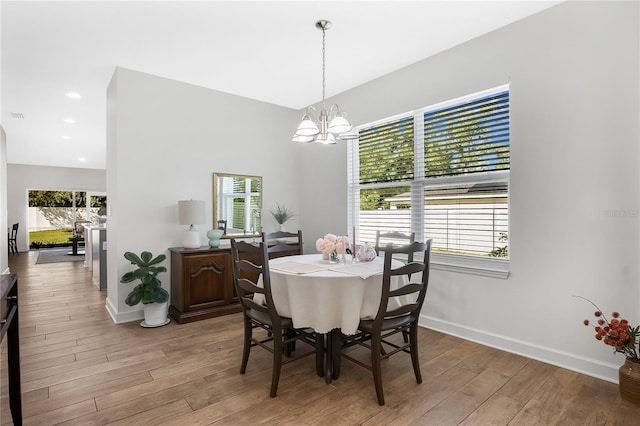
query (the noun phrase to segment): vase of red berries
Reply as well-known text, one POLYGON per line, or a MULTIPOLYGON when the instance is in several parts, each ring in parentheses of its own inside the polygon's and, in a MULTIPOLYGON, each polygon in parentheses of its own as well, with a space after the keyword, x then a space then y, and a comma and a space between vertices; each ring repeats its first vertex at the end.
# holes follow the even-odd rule
POLYGON ((611 313, 610 318, 607 318, 601 309, 588 299, 580 296, 575 296, 586 300, 597 309, 594 313, 595 319, 595 324, 586 319, 582 322, 586 326, 593 326, 595 333, 595 338, 607 345, 613 347, 615 353, 623 353, 625 356, 625 362, 619 369, 619 390, 622 398, 640 406, 640 359, 638 356, 638 339, 640 335, 640 326, 632 327, 627 320, 621 317, 620 313, 615 311, 611 313))

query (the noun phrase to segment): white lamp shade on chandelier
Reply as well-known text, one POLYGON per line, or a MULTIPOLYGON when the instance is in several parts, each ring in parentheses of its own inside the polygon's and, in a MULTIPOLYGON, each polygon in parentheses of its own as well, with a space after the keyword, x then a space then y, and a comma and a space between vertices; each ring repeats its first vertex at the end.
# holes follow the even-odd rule
POLYGON ((333 104, 328 110, 325 107, 325 31, 331 27, 331 22, 327 20, 321 20, 316 22, 316 27, 322 30, 322 109, 319 113, 315 107, 311 106, 307 107, 306 111, 291 141, 303 143, 310 142, 316 142, 326 144, 334 144, 339 140, 357 139, 357 133, 352 132, 353 128, 345 113, 340 110, 337 104, 333 104))
POLYGON ((200 236, 194 224, 201 224, 205 222, 205 201, 201 200, 179 200, 178 205, 179 223, 183 225, 190 225, 189 229, 185 232, 183 243, 183 247, 192 249, 201 247, 200 236))

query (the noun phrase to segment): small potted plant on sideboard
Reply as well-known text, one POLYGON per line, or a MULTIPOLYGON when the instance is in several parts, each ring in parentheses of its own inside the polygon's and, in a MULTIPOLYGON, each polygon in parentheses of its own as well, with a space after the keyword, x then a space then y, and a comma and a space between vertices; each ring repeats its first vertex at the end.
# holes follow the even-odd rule
POLYGON ((294 212, 283 205, 276 203, 276 209, 269 211, 279 225, 278 231, 285 232, 284 223, 286 222, 296 215, 294 212))

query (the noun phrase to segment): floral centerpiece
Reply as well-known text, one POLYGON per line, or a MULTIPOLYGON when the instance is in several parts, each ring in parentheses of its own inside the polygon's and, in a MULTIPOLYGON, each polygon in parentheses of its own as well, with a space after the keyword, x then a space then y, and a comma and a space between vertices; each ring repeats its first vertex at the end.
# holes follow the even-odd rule
POLYGON ((619 369, 619 385, 620 393, 623 398, 640 405, 640 362, 638 346, 639 344, 638 340, 640 336, 640 326, 632 327, 627 320, 621 317, 620 313, 615 311, 611 313, 611 319, 607 318, 601 309, 590 300, 580 296, 574 296, 585 300, 592 304, 596 309, 594 313, 596 320, 595 324, 586 319, 582 321, 584 325, 593 327, 595 332, 595 339, 601 341, 605 344, 614 348, 614 353, 621 353, 625 355, 625 363, 619 369))
POLYGON ((344 258, 346 253, 351 253, 349 242, 347 236, 337 236, 333 234, 326 234, 324 237, 320 238, 316 241, 316 248, 323 253, 323 259, 328 260, 336 264, 339 260, 339 254, 344 258))

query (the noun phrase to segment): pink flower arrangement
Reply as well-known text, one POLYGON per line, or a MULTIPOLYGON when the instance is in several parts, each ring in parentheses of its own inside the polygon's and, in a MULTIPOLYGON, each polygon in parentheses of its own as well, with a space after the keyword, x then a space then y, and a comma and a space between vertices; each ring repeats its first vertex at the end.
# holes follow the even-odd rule
POLYGON ((345 236, 337 236, 333 234, 326 234, 323 238, 319 238, 316 242, 316 246, 317 250, 321 251, 327 255, 333 252, 337 253, 342 255, 346 253, 350 253, 350 247, 348 238, 345 236))

